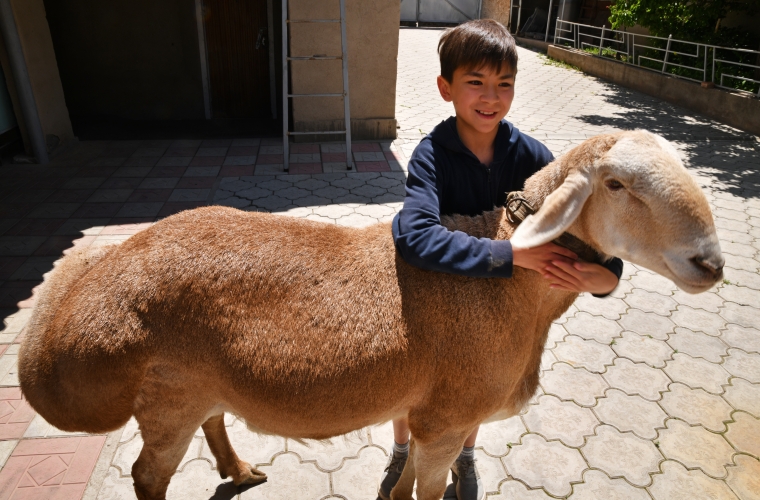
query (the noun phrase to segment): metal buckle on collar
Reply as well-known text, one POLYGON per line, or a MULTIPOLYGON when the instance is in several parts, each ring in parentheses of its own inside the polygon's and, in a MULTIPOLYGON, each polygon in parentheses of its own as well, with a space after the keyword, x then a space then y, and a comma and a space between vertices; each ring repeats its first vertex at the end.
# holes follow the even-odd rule
POLYGON ((518 225, 528 216, 536 213, 536 211, 528 201, 523 197, 521 192, 511 192, 507 194, 506 211, 506 216, 510 223, 518 225))

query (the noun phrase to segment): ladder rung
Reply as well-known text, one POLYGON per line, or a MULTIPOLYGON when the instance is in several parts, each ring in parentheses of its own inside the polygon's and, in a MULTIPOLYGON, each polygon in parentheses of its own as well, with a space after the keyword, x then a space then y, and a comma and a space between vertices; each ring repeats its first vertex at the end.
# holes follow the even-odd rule
POLYGON ((343 58, 340 56, 310 56, 290 57, 290 56, 286 59, 290 61, 297 60, 338 60, 343 58))
POLYGON ((339 19, 336 20, 332 19, 316 19, 312 20, 287 20, 287 23, 339 23, 342 21, 339 19))
POLYGON ((340 131, 323 131, 301 132, 292 132, 288 131, 288 135, 319 135, 340 134, 344 134, 346 133, 345 129, 340 131))
POLYGON ((319 94, 288 94, 288 97, 342 97, 346 94, 342 93, 323 93, 319 94))

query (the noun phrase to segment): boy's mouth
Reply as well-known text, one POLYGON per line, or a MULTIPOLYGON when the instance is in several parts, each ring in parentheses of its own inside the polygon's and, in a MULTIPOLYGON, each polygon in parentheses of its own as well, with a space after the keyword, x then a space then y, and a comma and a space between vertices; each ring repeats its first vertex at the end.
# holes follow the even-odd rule
POLYGON ((477 113, 483 116, 488 118, 492 117, 496 115, 496 111, 491 111, 475 110, 477 113))

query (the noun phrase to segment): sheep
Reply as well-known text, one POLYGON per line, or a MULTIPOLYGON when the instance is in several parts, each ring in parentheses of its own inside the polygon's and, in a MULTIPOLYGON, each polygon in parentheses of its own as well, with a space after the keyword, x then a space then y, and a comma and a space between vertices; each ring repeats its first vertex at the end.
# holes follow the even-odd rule
MULTIPOLYGON (((58 263, 42 288, 19 355, 20 388, 32 407, 49 422, 62 430, 104 433, 118 428, 135 416, 145 444, 131 471, 139 500, 164 500, 168 485, 198 426, 202 427, 223 479, 230 475, 236 485, 261 483, 267 477, 234 454, 222 422, 225 411, 243 418, 252 431, 294 438, 320 440, 407 415, 413 438, 413 455, 391 496, 394 500, 409 499, 416 479, 418 500, 440 499, 443 494, 447 472, 467 436, 482 422, 516 415, 537 389, 541 356, 551 323, 571 306, 577 294, 551 288, 538 273, 516 267, 512 279, 479 279, 422 270, 406 264, 396 252, 388 222, 360 229, 221 207, 207 207, 176 214, 137 234, 119 246, 75 251, 58 263)), ((510 239, 515 248, 528 248, 548 242, 567 232, 585 242, 604 259, 616 255, 664 275, 691 294, 706 290, 722 277, 723 260, 708 202, 668 142, 643 130, 592 137, 527 180, 522 196, 539 210, 516 227, 501 207, 477 217, 448 217, 443 222, 449 229, 497 239, 510 239)))

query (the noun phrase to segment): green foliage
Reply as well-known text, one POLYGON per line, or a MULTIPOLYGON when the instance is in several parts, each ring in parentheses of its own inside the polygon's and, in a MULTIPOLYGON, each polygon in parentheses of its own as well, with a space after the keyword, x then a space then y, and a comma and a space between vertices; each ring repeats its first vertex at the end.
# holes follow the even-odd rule
POLYGON ((718 45, 756 49, 758 40, 746 30, 742 29, 721 27, 719 22, 727 16, 730 11, 751 16, 760 12, 760 0, 616 0, 610 7, 610 19, 613 29, 639 24, 649 29, 653 35, 665 37, 670 35, 678 39, 718 45))

